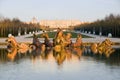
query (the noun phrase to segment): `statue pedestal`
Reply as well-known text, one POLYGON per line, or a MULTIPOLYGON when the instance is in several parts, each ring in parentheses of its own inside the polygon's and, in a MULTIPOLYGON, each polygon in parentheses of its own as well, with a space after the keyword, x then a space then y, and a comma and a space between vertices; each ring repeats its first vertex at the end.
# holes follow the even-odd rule
POLYGON ((24 32, 25 35, 28 33, 24 32))
POLYGON ((18 36, 21 36, 21 33, 19 31, 18 36))
POLYGON ((28 33, 31 34, 31 32, 28 33))
POLYGON ((32 33, 34 34, 36 32, 33 31, 32 33))
POLYGON ((99 36, 102 36, 102 32, 101 33, 100 31, 99 36))
POLYGON ((112 37, 112 34, 110 33, 108 33, 108 37, 112 37))
POLYGON ((89 34, 91 34, 90 30, 88 33, 89 34))

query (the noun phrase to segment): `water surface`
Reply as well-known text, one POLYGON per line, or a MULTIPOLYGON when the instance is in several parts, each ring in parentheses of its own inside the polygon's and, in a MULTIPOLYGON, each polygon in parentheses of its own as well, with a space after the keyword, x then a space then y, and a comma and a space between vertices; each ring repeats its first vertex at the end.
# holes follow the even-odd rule
POLYGON ((1 48, 0 51, 0 80, 120 80, 120 49, 118 48, 114 49, 116 50, 108 56, 107 56, 104 54, 97 54, 99 53, 94 54, 91 50, 90 48, 82 49, 81 48, 69 50, 69 49, 64 50, 61 52, 56 52, 51 49, 50 51, 49 49, 44 52, 38 49, 34 50, 25 51, 21 52, 21 51, 15 49, 11 50, 11 51, 5 48, 1 48))

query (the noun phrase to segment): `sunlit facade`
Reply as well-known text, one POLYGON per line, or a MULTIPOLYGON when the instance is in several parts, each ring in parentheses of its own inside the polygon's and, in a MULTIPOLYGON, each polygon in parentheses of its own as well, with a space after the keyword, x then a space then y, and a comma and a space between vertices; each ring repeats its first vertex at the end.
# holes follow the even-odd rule
POLYGON ((50 28, 59 28, 57 27, 62 28, 69 28, 70 26, 74 26, 82 24, 82 22, 78 20, 42 20, 38 21, 34 16, 30 22, 25 22, 28 24, 32 23, 33 24, 37 24, 37 23, 42 26, 46 26, 50 28))
POLYGON ((41 20, 40 23, 41 26, 49 26, 49 28, 59 28, 57 27, 62 28, 70 28, 68 27, 73 26, 80 25, 82 23, 78 20, 41 20))

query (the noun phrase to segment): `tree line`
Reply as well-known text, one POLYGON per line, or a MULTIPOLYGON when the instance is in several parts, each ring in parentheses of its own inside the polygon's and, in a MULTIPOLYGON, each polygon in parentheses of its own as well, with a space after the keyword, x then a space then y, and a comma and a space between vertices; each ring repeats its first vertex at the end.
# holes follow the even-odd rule
POLYGON ((38 30, 36 31, 40 30, 40 25, 38 24, 31 24, 33 23, 28 24, 23 22, 16 18, 15 18, 11 20, 7 18, 4 18, 0 17, 0 37, 7 37, 9 33, 10 34, 13 34, 11 35, 17 36, 19 31, 21 34, 21 35, 25 34, 26 31, 27 35, 30 31, 31 32, 35 31, 38 30))
POLYGON ((105 17, 105 18, 101 20, 97 20, 91 23, 85 23, 74 27, 75 30, 77 30, 85 32, 85 30, 88 34, 88 32, 95 33, 97 35, 99 35, 100 31, 101 32, 103 36, 108 36, 109 33, 112 34, 112 37, 120 37, 120 15, 116 15, 110 14, 110 15, 105 17))

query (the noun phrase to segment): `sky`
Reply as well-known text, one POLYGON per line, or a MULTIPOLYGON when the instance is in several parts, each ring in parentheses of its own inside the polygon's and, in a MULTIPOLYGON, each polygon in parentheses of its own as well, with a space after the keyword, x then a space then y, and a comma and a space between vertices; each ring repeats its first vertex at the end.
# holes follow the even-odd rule
POLYGON ((104 19, 105 16, 107 16, 112 13, 113 14, 118 15, 116 14, 120 14, 120 0, 0 0, 0 16, 3 16, 11 19, 14 18, 18 18, 22 21, 29 21, 34 17, 36 17, 37 20, 79 20, 83 22, 90 22, 94 21, 98 19, 104 19))

